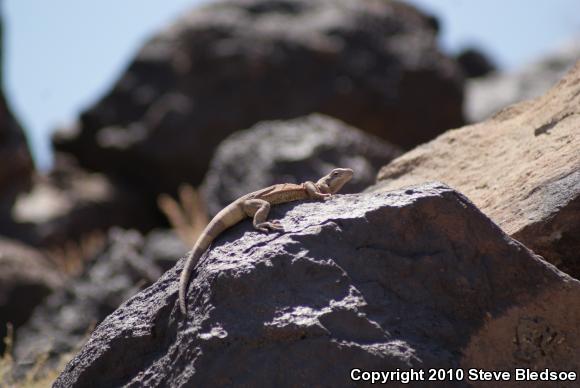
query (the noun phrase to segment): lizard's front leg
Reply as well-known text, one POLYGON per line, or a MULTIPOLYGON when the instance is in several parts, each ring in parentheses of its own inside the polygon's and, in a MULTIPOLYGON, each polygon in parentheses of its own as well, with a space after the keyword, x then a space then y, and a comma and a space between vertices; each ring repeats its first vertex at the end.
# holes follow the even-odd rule
POLYGON ((248 217, 253 217, 253 226, 257 229, 264 232, 268 232, 271 230, 284 230, 279 221, 272 221, 270 222, 266 221, 270 210, 270 203, 262 199, 248 199, 243 204, 243 209, 248 217))
POLYGON ((309 198, 314 199, 322 199, 327 198, 331 196, 331 194, 323 190, 324 188, 319 189, 313 182, 309 181, 304 183, 304 186, 309 197, 309 198))

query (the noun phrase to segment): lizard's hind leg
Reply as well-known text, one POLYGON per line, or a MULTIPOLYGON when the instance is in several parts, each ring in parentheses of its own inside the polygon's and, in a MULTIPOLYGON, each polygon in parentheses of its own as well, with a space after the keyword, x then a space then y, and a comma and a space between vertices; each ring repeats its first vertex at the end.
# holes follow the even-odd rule
POLYGON ((279 221, 266 221, 270 210, 270 203, 264 200, 260 199, 252 199, 245 201, 243 207, 245 212, 249 217, 253 217, 253 226, 257 229, 264 232, 268 232, 272 230, 284 230, 279 221))

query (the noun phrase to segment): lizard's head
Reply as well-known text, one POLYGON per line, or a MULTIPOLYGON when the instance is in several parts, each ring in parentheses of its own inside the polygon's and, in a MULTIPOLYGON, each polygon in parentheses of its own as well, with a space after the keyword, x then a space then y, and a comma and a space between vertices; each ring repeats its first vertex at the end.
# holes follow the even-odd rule
POLYGON ((342 187, 352 178, 353 174, 353 170, 348 168, 336 168, 329 173, 318 181, 318 183, 327 186, 330 194, 334 194, 341 190, 342 187))

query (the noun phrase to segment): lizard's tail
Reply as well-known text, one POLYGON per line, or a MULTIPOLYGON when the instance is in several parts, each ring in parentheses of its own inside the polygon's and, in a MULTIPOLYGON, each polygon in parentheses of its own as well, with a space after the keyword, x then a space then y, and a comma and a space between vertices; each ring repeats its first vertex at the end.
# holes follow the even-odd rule
POLYGON ((185 315, 187 311, 186 304, 186 296, 188 285, 193 269, 203 254, 209 247, 216 236, 218 236, 221 232, 227 228, 226 224, 221 221, 220 214, 226 211, 222 211, 214 218, 204 230, 188 256, 181 274, 179 286, 179 301, 181 312, 185 315))
POLYGON ((189 254, 187 258, 181 274, 179 286, 179 303, 181 312, 185 315, 187 311, 186 302, 186 296, 188 285, 193 269, 201 256, 205 252, 205 247, 201 247, 197 243, 189 254))
POLYGON ((245 213, 239 207, 235 201, 218 213, 205 228, 198 239, 186 260, 179 281, 179 307, 184 316, 187 312, 187 307, 185 303, 185 296, 187 293, 187 288, 193 269, 203 254, 217 236, 226 229, 240 221, 245 217, 245 213))

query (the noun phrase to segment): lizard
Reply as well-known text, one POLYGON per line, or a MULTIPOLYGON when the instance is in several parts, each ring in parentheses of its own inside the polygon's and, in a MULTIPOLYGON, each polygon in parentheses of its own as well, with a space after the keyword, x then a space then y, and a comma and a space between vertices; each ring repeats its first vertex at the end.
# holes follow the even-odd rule
POLYGON ((195 266, 205 251, 209 248, 211 244, 222 232, 247 218, 253 218, 253 225, 255 229, 267 233, 271 231, 284 231, 279 221, 266 221, 272 205, 307 199, 325 199, 338 192, 353 176, 353 170, 346 168, 336 168, 316 182, 308 181, 301 184, 276 184, 260 190, 249 193, 239 198, 220 211, 203 230, 187 257, 181 273, 179 284, 179 303, 181 312, 185 315, 187 311, 186 304, 186 294, 191 274, 195 266))

